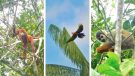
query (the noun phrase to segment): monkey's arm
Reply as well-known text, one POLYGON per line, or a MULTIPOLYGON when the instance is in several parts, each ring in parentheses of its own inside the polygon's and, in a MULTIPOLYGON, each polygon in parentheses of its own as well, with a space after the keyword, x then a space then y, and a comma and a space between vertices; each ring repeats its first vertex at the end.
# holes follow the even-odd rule
POLYGON ((100 53, 111 51, 114 51, 114 49, 111 44, 107 43, 103 44, 103 45, 96 48, 96 50, 99 54, 100 53))

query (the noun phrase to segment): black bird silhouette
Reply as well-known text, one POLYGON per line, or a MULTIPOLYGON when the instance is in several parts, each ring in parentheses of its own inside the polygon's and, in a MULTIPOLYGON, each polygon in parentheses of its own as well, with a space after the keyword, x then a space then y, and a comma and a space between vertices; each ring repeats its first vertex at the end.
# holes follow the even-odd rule
POLYGON ((78 29, 77 30, 77 31, 72 33, 72 37, 70 38, 69 39, 66 43, 68 43, 76 39, 78 35, 78 38, 82 38, 86 35, 84 33, 80 33, 83 31, 83 26, 84 25, 80 24, 78 29))

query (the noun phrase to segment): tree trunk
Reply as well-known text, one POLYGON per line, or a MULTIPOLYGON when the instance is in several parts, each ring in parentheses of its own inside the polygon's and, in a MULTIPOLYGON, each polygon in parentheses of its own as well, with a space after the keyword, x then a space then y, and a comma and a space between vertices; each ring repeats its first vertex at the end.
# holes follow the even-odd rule
POLYGON ((124 1, 122 0, 118 0, 117 11, 117 17, 116 26, 116 30, 115 43, 115 49, 116 55, 117 53, 120 57, 121 55, 121 45, 122 39, 121 34, 122 24, 123 10, 124 1))

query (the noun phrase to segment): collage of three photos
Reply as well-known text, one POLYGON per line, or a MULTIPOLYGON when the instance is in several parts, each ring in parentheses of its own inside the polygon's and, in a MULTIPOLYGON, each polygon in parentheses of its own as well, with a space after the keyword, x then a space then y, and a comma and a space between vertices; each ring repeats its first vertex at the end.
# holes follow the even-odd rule
POLYGON ((135 43, 134 39, 135 35, 134 27, 135 28, 135 0, 0 0, 0 60, 0 76, 135 76, 135 53, 134 51, 135 43))

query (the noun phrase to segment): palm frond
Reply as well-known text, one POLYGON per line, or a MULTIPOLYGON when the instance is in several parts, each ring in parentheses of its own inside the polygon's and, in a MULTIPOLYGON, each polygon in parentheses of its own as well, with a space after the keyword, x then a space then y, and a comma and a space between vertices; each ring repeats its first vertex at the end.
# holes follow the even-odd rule
POLYGON ((53 41, 54 39, 56 43, 57 42, 59 38, 60 32, 61 30, 57 27, 55 25, 51 24, 48 31, 49 31, 50 34, 53 39, 53 41))
POLYGON ((61 65, 51 64, 47 64, 46 67, 46 75, 49 76, 80 76, 80 70, 78 69, 73 68, 61 65))

